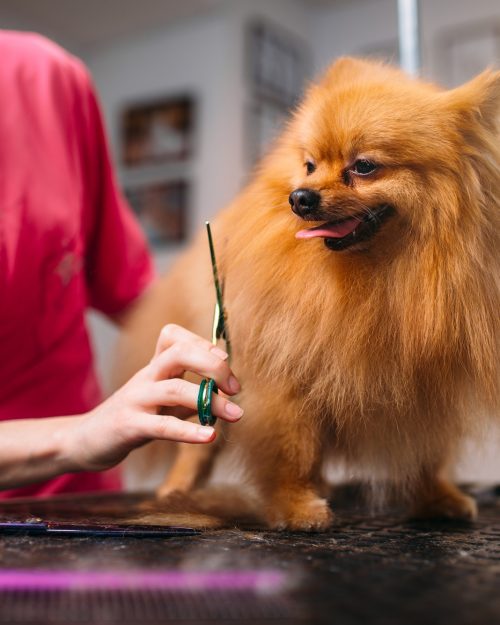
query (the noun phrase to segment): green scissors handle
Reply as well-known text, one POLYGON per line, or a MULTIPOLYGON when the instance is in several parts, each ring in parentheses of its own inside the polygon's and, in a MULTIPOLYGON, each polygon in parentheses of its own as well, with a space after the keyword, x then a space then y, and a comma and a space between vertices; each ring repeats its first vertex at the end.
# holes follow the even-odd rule
POLYGON ((218 388, 214 379, 203 379, 201 382, 199 391, 197 404, 198 414, 201 425, 206 425, 213 426, 216 421, 216 417, 212 414, 211 405, 213 392, 218 393, 218 388))

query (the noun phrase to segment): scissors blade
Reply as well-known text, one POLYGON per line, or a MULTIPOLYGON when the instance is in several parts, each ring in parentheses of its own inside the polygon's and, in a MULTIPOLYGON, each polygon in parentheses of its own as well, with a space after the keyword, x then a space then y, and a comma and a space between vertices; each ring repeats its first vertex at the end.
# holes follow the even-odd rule
POLYGON ((228 353, 230 353, 230 345, 226 323, 226 318, 223 300, 223 291, 219 279, 215 252, 211 230, 209 222, 207 220, 206 225, 211 259, 213 276, 216 293, 216 304, 214 314, 212 333, 212 342, 215 343, 218 339, 222 337, 225 339, 228 349, 228 353))

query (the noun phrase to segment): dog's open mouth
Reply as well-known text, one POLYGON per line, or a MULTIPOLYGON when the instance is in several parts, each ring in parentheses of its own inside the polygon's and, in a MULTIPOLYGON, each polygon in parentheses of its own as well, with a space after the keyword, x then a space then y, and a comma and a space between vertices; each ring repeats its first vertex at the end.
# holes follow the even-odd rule
POLYGON ((368 212, 352 217, 340 220, 328 222, 322 224, 311 228, 302 230, 296 233, 295 238, 302 239, 323 238, 326 246, 331 250, 338 251, 344 250, 354 245, 368 240, 377 232, 386 219, 394 213, 392 205, 384 204, 368 212))

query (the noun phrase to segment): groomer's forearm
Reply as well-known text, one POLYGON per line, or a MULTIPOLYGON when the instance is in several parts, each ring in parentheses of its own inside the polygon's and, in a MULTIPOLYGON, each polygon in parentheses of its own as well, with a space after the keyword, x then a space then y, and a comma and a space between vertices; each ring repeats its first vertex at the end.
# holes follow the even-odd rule
POLYGON ((58 417, 42 419, 25 419, 0 422, 0 489, 14 488, 49 479, 64 473, 77 471, 78 468, 67 455, 69 433, 73 430, 80 416, 58 417))

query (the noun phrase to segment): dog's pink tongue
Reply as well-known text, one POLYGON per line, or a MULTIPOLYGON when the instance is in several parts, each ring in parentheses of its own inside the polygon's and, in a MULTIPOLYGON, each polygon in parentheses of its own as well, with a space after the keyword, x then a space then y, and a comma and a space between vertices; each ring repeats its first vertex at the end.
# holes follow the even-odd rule
POLYGON ((317 237, 330 238, 341 238, 349 234, 354 231, 361 221, 355 217, 336 224, 324 224, 314 228, 301 230, 295 234, 295 238, 300 239, 308 239, 317 237))

